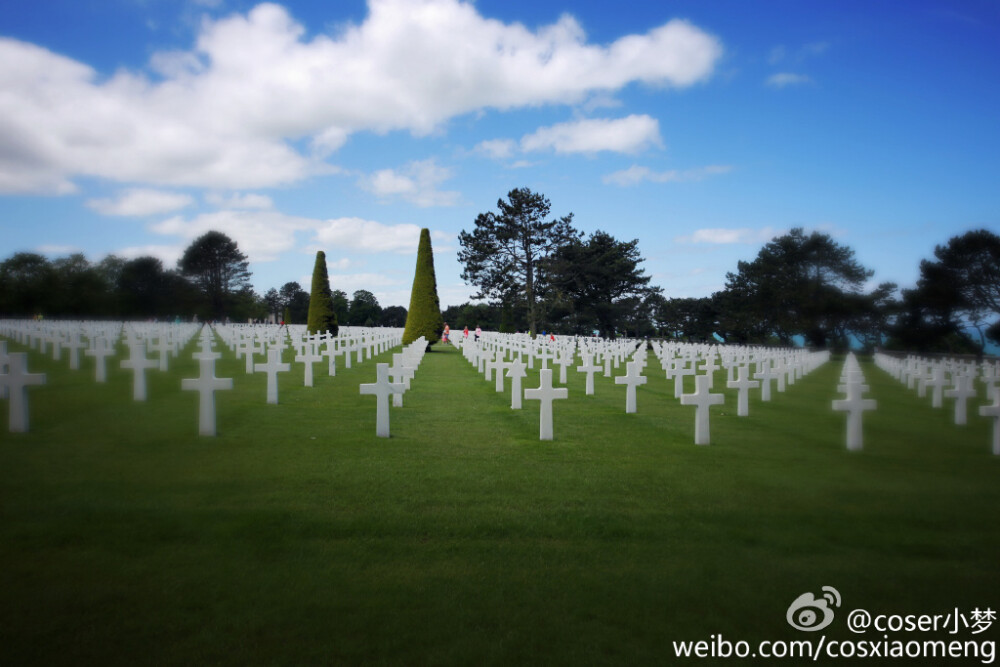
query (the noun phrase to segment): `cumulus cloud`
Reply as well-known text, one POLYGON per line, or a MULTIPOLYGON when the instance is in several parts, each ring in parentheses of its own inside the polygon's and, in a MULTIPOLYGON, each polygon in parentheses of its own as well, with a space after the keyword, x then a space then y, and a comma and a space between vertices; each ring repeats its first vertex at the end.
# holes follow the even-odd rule
POLYGON ((677 237, 673 240, 677 243, 714 244, 755 244, 767 242, 776 236, 781 235, 784 231, 770 227, 760 229, 740 228, 709 228, 699 229, 690 235, 677 237))
POLYGON ((633 114, 624 118, 616 119, 587 119, 562 123, 542 128, 522 138, 520 145, 523 151, 553 150, 557 153, 593 153, 604 151, 627 153, 636 153, 652 146, 662 146, 658 121, 650 116, 633 114))
POLYGON ((211 205, 221 208, 252 209, 268 209, 273 208, 273 201, 269 196, 252 193, 233 193, 228 196, 224 196, 218 193, 207 193, 204 200, 211 205))
POLYGON ((321 161, 356 132, 402 130, 426 134, 456 116, 485 109, 505 110, 551 104, 578 104, 598 94, 611 94, 634 81, 662 87, 686 87, 709 78, 723 51, 719 40, 686 21, 674 20, 642 34, 627 35, 607 45, 590 44, 580 24, 569 15, 536 30, 483 17, 473 4, 456 0, 370 0, 367 18, 330 34, 311 35, 281 5, 264 3, 245 14, 204 20, 192 49, 152 54, 148 73, 121 70, 109 77, 80 62, 23 41, 0 38, 0 192, 66 193, 74 190, 73 178, 87 176, 122 182, 238 190, 292 183, 329 168, 321 161))
POLYGON ((654 171, 644 166, 632 165, 631 167, 604 176, 602 180, 606 184, 612 184, 624 187, 637 185, 645 181, 659 183, 700 181, 713 176, 728 173, 733 169, 731 165, 712 165, 683 170, 654 171))
POLYGON ((416 253, 421 227, 411 224, 388 225, 374 221, 351 217, 346 217, 324 221, 317 226, 315 235, 316 241, 320 246, 336 250, 347 249, 364 252, 416 253))
POLYGON ((517 147, 517 143, 510 139, 495 139, 480 142, 475 148, 476 152, 483 154, 494 159, 504 159, 512 157, 517 147))
POLYGON ((151 225, 150 231, 163 235, 177 236, 190 241, 210 231, 219 231, 233 239, 252 262, 272 261, 281 253, 294 247, 296 232, 315 230, 318 224, 317 220, 289 216, 273 210, 228 209, 199 215, 189 219, 176 216, 151 225))
POLYGON ((459 195, 458 191, 443 191, 438 189, 439 185, 451 177, 451 170, 437 165, 434 159, 410 162, 402 170, 382 169, 362 178, 359 182, 360 186, 382 198, 390 199, 398 196, 420 207, 441 206, 452 206, 458 201, 459 195))
POLYGON ((170 213, 192 205, 195 201, 190 195, 179 193, 137 188, 124 191, 116 199, 102 198, 88 200, 85 205, 103 215, 115 216, 140 217, 170 213))

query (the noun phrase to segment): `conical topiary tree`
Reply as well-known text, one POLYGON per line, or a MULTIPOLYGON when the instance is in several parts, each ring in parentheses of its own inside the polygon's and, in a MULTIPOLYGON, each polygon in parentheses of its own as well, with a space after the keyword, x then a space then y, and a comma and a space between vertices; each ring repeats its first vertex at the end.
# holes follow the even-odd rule
POLYGON ((423 336, 431 346, 439 340, 443 331, 443 322, 437 288, 429 229, 425 228, 421 230, 418 249, 415 274, 411 291, 411 297, 403 337, 403 345, 409 344, 423 336))
POLYGON ((332 296, 328 276, 325 252, 318 251, 316 257, 312 279, 307 324, 307 328, 310 333, 320 333, 328 331, 335 336, 338 332, 338 322, 332 306, 332 296))

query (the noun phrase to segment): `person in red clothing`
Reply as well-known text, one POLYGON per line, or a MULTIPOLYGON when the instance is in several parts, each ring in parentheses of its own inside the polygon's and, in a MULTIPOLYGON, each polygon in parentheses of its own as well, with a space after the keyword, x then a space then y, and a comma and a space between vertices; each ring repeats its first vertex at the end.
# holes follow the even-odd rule
POLYGON ((450 330, 450 326, 446 323, 444 323, 443 342, 449 342, 450 330))

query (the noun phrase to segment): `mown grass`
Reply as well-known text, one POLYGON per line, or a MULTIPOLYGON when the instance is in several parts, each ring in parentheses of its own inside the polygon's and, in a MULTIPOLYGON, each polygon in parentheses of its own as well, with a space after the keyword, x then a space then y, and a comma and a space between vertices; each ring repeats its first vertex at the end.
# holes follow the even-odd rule
MULTIPOLYGON (((149 402, 132 402, 130 375, 109 364, 109 383, 95 385, 91 358, 77 371, 32 352, 30 370, 48 373, 48 385, 31 390, 31 433, 7 434, 5 409, 0 425, 0 664, 485 664, 673 663, 672 642, 721 635, 731 640, 810 639, 787 626, 784 611, 799 594, 835 585, 848 608, 930 614, 1000 605, 1000 462, 989 454, 989 426, 970 405, 970 426, 951 426, 950 401, 939 411, 870 365, 864 367, 879 409, 865 416, 865 450, 853 453, 844 449, 844 416, 830 410, 841 365, 832 361, 765 404, 754 391, 748 418, 735 417, 735 392, 712 415, 712 446, 693 446, 693 409, 680 405, 652 356, 635 414, 624 414, 625 388, 597 375, 596 396, 584 396, 584 374, 569 370, 569 399, 555 404, 555 441, 539 442, 537 402, 517 411, 451 347, 426 355, 401 408, 392 409, 392 439, 374 437, 374 398, 359 395, 358 384, 375 381, 372 361, 329 377, 318 363, 314 388, 302 387, 302 367, 280 376, 280 405, 266 405, 264 374, 249 375, 228 351, 216 375, 235 378, 235 390, 217 394, 219 437, 198 437, 195 393, 180 391, 180 378, 198 375, 188 349, 167 373, 149 372, 149 402)), ((851 637, 838 621, 830 636, 851 637)), ((537 367, 524 384, 537 386, 537 367)))

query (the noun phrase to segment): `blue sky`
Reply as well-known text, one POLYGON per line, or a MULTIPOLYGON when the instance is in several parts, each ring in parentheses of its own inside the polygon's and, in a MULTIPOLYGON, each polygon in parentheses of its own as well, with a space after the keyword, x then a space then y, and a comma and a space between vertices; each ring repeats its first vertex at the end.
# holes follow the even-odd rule
POLYGON ((911 286, 935 245, 972 228, 1000 229, 1000 4, 990 0, 954 2, 682 1, 654 3, 386 0, 261 4, 231 0, 7 0, 0 24, 0 255, 37 250, 53 257, 83 251, 88 257, 156 255, 171 267, 186 245, 209 228, 226 232, 248 253, 259 292, 295 279, 307 287, 316 249, 326 250, 334 289, 373 291, 383 305, 407 305, 419 228, 431 228, 442 306, 463 303, 475 290, 461 281, 456 235, 514 187, 527 187, 550 198, 554 216, 572 212, 580 230, 605 230, 622 240, 638 239, 647 271, 668 297, 705 296, 721 288, 740 259, 752 259, 769 238, 797 226, 828 232, 876 272, 873 281, 911 286))

